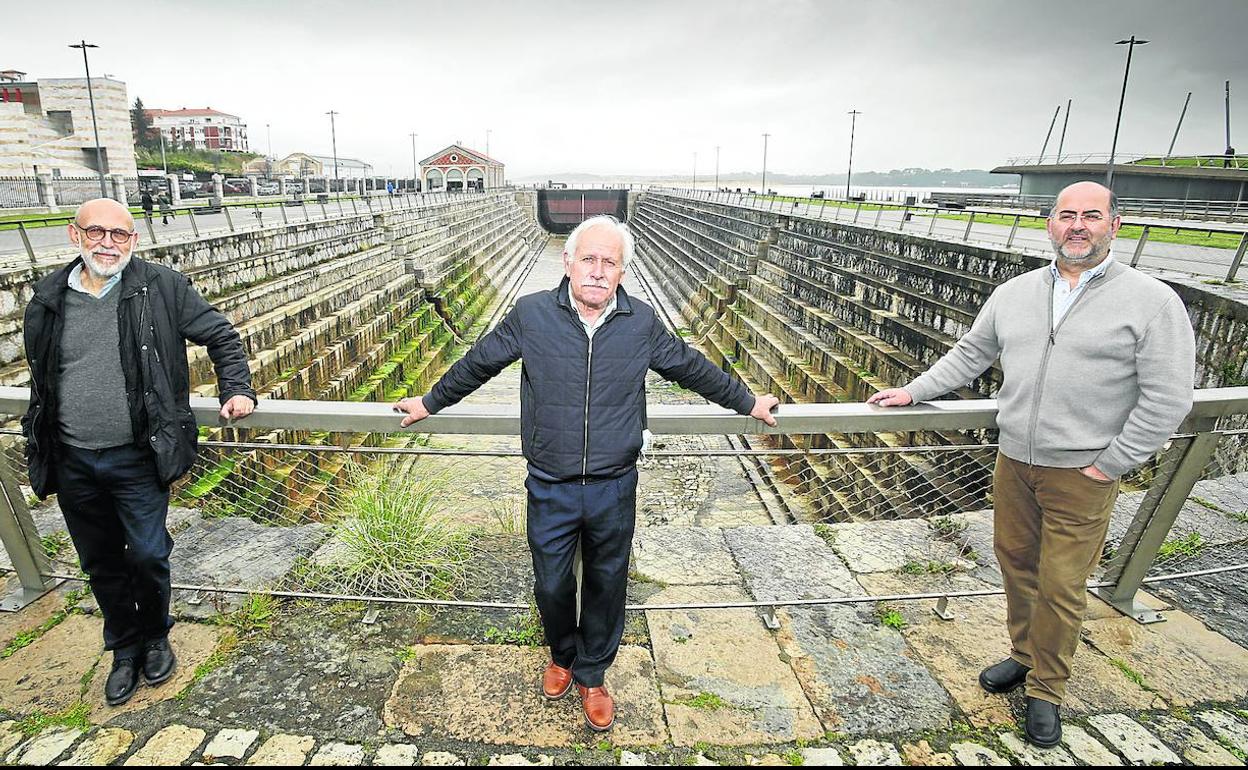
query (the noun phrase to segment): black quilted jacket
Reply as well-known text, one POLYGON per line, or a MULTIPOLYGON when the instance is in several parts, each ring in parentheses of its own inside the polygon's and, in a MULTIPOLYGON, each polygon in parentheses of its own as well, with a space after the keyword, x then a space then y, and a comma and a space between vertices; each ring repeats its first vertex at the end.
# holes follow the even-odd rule
POLYGON ((649 369, 739 414, 749 414, 755 401, 748 389, 665 329, 652 308, 617 289, 615 311, 597 328, 591 342, 574 308, 568 303, 568 281, 566 277, 556 289, 523 296, 503 321, 448 370, 424 398, 425 407, 433 414, 459 401, 518 359, 523 359, 521 378, 521 433, 523 452, 533 474, 546 481, 594 480, 619 477, 634 466, 642 444, 642 431, 646 421, 645 376, 649 369))

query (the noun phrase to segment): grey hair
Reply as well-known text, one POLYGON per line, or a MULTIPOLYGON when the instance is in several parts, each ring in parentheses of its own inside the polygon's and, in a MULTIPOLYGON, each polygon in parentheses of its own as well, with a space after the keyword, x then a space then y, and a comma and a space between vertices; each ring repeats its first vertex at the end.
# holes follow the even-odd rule
POLYGON ((626 270, 634 255, 634 238, 628 226, 611 215, 598 215, 585 220, 574 229, 569 235, 566 242, 564 253, 575 257, 577 243, 581 234, 586 231, 595 227, 607 227, 620 236, 622 244, 622 269, 626 270))

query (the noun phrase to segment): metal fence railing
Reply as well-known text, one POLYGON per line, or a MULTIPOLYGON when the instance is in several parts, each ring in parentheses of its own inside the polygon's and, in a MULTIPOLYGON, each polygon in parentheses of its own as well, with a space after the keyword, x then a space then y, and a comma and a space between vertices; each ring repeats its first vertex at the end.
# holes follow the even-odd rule
MULTIPOLYGON (((995 401, 944 402, 888 411, 855 403, 781 406, 776 428, 708 406, 651 406, 648 420, 656 440, 642 461, 633 582, 664 584, 666 599, 680 606, 704 603, 705 586, 740 579, 756 606, 867 601, 879 598, 852 577, 879 572, 923 576, 922 593, 888 595, 888 600, 996 592, 1001 582, 991 543, 993 444, 896 445, 900 435, 981 435, 995 424, 995 401)), ((422 433, 396 430, 397 418, 386 404, 264 401, 253 416, 204 440, 196 467, 173 489, 180 545, 173 558, 176 588, 201 591, 274 592, 438 604, 481 603, 504 610, 527 606, 527 582, 498 578, 525 574, 524 459, 519 455, 517 409, 460 405, 419 424, 422 433), (268 554, 257 569, 253 546, 268 554)), ((1248 432, 1248 388, 1199 390, 1191 417, 1153 463, 1125 480, 1097 577, 1100 594, 1124 611, 1143 618, 1133 599, 1143 582, 1248 567, 1248 432)), ((27 509, 20 436, 7 435, 0 463, 8 504, 0 504, 0 532, 12 566, 30 592, 37 592, 48 575, 73 576, 73 549, 47 549, 60 521, 46 505, 27 509), (45 550, 63 563, 48 563, 45 550)), ((0 413, 21 414, 28 398, 24 389, 0 388, 0 413)), ((207 427, 217 424, 215 400, 193 399, 195 414, 207 427)))
MULTIPOLYGON (((100 180, 99 176, 85 177, 66 177, 62 176, 52 178, 53 191, 58 205, 77 205, 92 199, 100 197, 100 180)), ((109 193, 113 192, 110 187, 109 193)))
MULTIPOLYGON (((1115 165, 1140 165, 1174 167, 1217 168, 1248 168, 1248 155, 1230 154, 1202 155, 1176 155, 1164 153, 1133 153, 1119 152, 1114 155, 1115 165)), ((1008 158, 1006 166, 1107 163, 1111 157, 1109 153, 1100 152, 1096 153, 1067 153, 1037 156, 1020 156, 1008 158)))
POLYGON ((0 177, 0 208, 27 207, 35 207, 41 204, 36 177, 0 177))
MULTIPOLYGON (((935 205, 903 205, 863 201, 842 201, 715 191, 667 188, 650 192, 710 203, 746 207, 775 214, 836 222, 931 237, 958 243, 971 243, 1051 257, 1053 250, 1045 229, 1046 217, 1031 214, 949 210, 935 205)), ((1125 263, 1174 270, 1214 278, 1228 283, 1235 281, 1248 249, 1248 231, 1207 226, 1191 227, 1125 221, 1115 241, 1115 254, 1125 263)))
MULTIPOLYGON (((137 199, 130 201, 140 236, 140 244, 160 245, 191 240, 212 234, 248 232, 270 227, 374 213, 395 212, 449 204, 503 194, 496 191, 481 193, 421 193, 386 195, 289 194, 238 200, 212 205, 207 201, 179 206, 156 202, 151 219, 144 216, 137 199)), ((60 231, 74 216, 68 214, 24 219, 10 223, 0 223, 0 268, 29 264, 38 265, 43 258, 56 259, 70 252, 65 236, 60 231)), ((95 194, 87 197, 98 197, 98 179, 95 194)))
MULTIPOLYGON (((1169 219, 1209 221, 1222 221, 1240 223, 1248 219, 1248 200, 1214 200, 1119 197, 1119 210, 1125 216, 1144 217, 1158 219, 1169 219)), ((1056 196, 1027 194, 933 191, 922 202, 928 202, 947 207, 951 205, 992 209, 1021 209, 1037 212, 1051 207, 1056 196)))

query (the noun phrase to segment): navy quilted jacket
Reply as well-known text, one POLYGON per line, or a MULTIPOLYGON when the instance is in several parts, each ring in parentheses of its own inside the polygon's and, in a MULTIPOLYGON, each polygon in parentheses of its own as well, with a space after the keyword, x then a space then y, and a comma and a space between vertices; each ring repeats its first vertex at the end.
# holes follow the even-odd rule
POLYGON ((574 308, 568 303, 568 281, 565 277, 558 288, 523 296, 502 322, 449 369, 424 398, 425 407, 433 414, 461 400, 519 358, 523 360, 521 379, 521 433, 523 453, 533 474, 544 481, 596 480, 619 477, 634 466, 642 444, 642 431, 646 421, 645 376, 650 369, 728 409, 748 415, 755 401, 748 389, 665 329, 652 308, 617 289, 616 309, 596 330, 591 342, 574 308))

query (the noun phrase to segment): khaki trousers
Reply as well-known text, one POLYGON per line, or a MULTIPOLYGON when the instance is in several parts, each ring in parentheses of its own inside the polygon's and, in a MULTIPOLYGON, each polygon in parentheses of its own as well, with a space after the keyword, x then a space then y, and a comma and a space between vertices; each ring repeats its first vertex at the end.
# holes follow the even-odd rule
POLYGON ((1010 657, 1031 669, 1025 684, 1025 695, 1058 704, 1063 700, 1087 602, 1086 583, 1102 554, 1111 512, 1119 490, 1118 481, 1101 482, 1088 477, 1076 468, 1055 468, 1022 464, 999 453, 994 472, 994 546, 1003 577, 1007 603, 1007 624, 1013 647, 1010 657))

